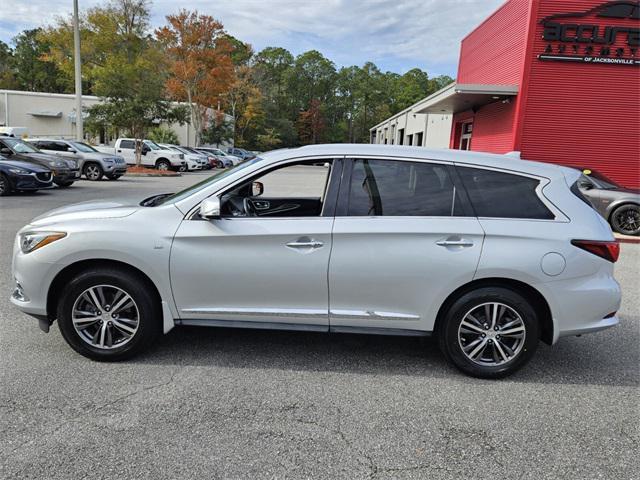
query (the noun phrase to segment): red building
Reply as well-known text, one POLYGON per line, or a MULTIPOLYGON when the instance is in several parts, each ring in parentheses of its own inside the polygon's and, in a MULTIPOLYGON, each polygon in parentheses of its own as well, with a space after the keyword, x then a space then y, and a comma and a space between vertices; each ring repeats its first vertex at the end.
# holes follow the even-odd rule
POLYGON ((454 113, 449 147, 499 153, 519 151, 525 159, 594 168, 628 187, 640 187, 640 1, 566 0, 509 0, 462 41, 456 84, 432 96, 421 111, 425 113, 454 113))

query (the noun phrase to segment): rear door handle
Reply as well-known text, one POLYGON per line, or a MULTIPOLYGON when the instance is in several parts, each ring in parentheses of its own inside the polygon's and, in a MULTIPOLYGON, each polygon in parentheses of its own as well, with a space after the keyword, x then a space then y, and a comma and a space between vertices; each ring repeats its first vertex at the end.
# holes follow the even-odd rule
POLYGON ((474 245, 473 241, 467 240, 463 238, 459 237, 448 237, 447 239, 441 240, 436 242, 437 245, 447 247, 470 247, 474 245))

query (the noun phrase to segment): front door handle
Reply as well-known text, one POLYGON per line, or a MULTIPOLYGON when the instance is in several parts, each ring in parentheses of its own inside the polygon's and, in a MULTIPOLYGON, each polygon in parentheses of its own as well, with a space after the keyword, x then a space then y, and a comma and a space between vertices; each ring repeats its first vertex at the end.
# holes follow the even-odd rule
POLYGON ((458 236, 452 236, 445 239, 436 242, 437 245, 447 247, 470 247, 474 245, 473 241, 462 238, 458 236))
POLYGON ((314 249, 321 248, 324 244, 323 242, 307 237, 303 237, 288 243, 285 245, 290 248, 297 249, 309 249, 313 250, 314 249))

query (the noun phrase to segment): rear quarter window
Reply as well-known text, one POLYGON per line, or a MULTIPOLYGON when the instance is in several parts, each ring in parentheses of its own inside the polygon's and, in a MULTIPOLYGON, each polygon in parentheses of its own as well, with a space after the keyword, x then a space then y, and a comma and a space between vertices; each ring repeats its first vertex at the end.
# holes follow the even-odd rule
POLYGON ((539 184, 539 180, 519 175, 482 169, 466 167, 456 167, 466 189, 477 217, 550 220, 555 218, 554 214, 549 210, 538 196, 536 189, 539 184))

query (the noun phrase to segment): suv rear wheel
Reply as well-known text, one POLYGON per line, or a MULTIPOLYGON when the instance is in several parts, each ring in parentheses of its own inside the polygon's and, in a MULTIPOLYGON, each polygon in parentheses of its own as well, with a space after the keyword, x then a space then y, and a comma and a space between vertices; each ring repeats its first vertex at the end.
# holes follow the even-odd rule
POLYGON ((527 300, 517 292, 503 287, 484 287, 467 293, 458 298, 445 314, 444 322, 439 330, 438 337, 440 347, 447 359, 463 372, 469 375, 482 378, 501 378, 514 372, 527 363, 535 352, 539 341, 539 323, 535 311, 527 300))
POLYGON ((66 284, 57 308, 57 317, 60 330, 64 338, 71 347, 83 356, 100 361, 119 361, 130 357, 150 346, 160 330, 162 314, 157 301, 149 291, 146 279, 125 270, 102 268, 95 268, 79 273, 66 284))

